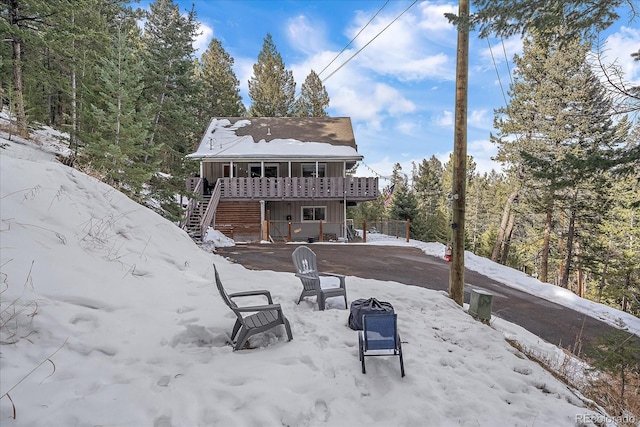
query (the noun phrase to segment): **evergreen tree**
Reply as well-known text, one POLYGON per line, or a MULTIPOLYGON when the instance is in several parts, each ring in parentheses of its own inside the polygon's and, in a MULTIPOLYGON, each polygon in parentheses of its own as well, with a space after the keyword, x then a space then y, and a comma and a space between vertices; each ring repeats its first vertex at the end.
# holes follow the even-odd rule
MULTIPOLYGON (((518 71, 510 92, 511 98, 508 107, 497 110, 496 126, 500 131, 498 159, 509 165, 524 178, 530 197, 526 197, 534 211, 543 216, 542 249, 540 260, 540 279, 547 282, 552 242, 556 234, 559 258, 553 261, 559 269, 559 284, 566 286, 575 248, 576 222, 589 205, 589 201, 602 194, 601 172, 611 167, 615 152, 614 148, 626 134, 626 122, 614 124, 610 116, 610 102, 585 60, 589 47, 578 40, 558 42, 535 36, 524 41, 523 57, 515 56, 518 71)), ((606 204, 599 203, 599 209, 606 208, 606 204)))
POLYGON ((214 38, 210 43, 208 48, 202 55, 197 72, 197 79, 201 87, 198 105, 201 122, 205 122, 213 117, 240 117, 245 115, 246 111, 240 95, 239 82, 233 70, 234 59, 226 52, 218 40, 214 38))
MULTIPOLYGON (((161 213, 175 220, 180 213, 180 206, 176 203, 175 194, 184 194, 184 179, 195 171, 195 164, 185 162, 185 156, 191 152, 199 139, 204 124, 197 121, 196 101, 197 95, 193 66, 193 44, 197 29, 196 17, 193 10, 184 15, 180 12, 179 7, 170 0, 156 0, 151 6, 145 23, 142 42, 146 69, 144 95, 147 102, 153 106, 153 117, 147 142, 150 151, 155 146, 161 146, 162 174, 156 174, 151 181, 152 196, 159 204, 161 213)), ((144 160, 153 162, 157 160, 149 156, 144 160)))
POLYGON ((46 49, 42 53, 44 68, 41 74, 32 76, 36 79, 33 86, 36 90, 31 96, 40 98, 35 103, 41 107, 33 111, 38 113, 38 119, 66 131, 70 134, 70 146, 75 153, 70 162, 74 162, 82 143, 78 138, 85 112, 97 98, 99 89, 95 84, 99 79, 98 75, 102 58, 109 57, 111 45, 110 36, 114 35, 120 20, 119 16, 131 16, 133 13, 118 2, 106 2, 99 0, 75 0, 72 7, 67 3, 52 15, 53 22, 47 29, 45 37, 47 41, 46 49))
POLYGON ((99 96, 87 113, 86 131, 82 132, 82 139, 86 145, 83 160, 102 180, 129 195, 133 199, 144 204, 146 194, 143 190, 143 185, 148 182, 159 167, 157 162, 145 162, 146 157, 154 158, 159 146, 148 146, 146 142, 152 115, 149 104, 142 103, 144 67, 139 55, 129 37, 138 32, 135 20, 131 17, 125 18, 123 15, 112 40, 111 56, 101 59, 98 77, 99 96))
MULTIPOLYGON (((473 0, 476 11, 471 17, 471 24, 480 24, 480 37, 486 37, 493 34, 503 37, 534 32, 547 35, 556 33, 557 27, 566 26, 566 39, 591 35, 607 28, 619 18, 618 13, 620 6, 627 4, 634 15, 639 12, 633 8, 631 1, 623 0, 595 1, 591 0, 519 0, 507 2, 500 0, 473 0)), ((448 14, 449 19, 456 20, 455 16, 448 14)))
POLYGON ((42 69, 42 64, 38 55, 46 45, 46 28, 51 22, 51 18, 62 5, 60 0, 11 0, 4 2, 0 10, 0 32, 3 36, 3 42, 8 41, 11 47, 11 61, 3 62, 2 73, 2 82, 11 82, 11 110, 15 117, 17 133, 26 137, 28 121, 26 113, 30 106, 25 105, 26 92, 28 89, 26 80, 30 70, 42 69))
POLYGON ((258 56, 258 60, 253 66, 253 75, 248 82, 249 88, 249 96, 253 103, 249 109, 249 115, 253 117, 288 117, 293 114, 295 98, 295 83, 292 71, 285 69, 285 65, 280 54, 277 50, 271 35, 267 34, 264 40, 262 49, 258 56))
POLYGON ((424 233, 419 239, 428 242, 446 242, 449 224, 446 209, 446 199, 443 187, 443 175, 444 171, 442 163, 433 155, 429 160, 424 159, 418 166, 415 174, 413 178, 413 187, 417 197, 420 216, 423 220, 424 224, 424 233))
POLYGON ((396 220, 411 221, 411 238, 422 239, 426 232, 424 219, 421 215, 418 205, 418 201, 414 192, 409 185, 408 177, 402 172, 402 168, 400 164, 396 163, 393 168, 390 187, 384 192, 385 202, 388 213, 388 218, 396 220))
POLYGON ((296 116, 301 117, 324 117, 328 116, 326 109, 329 105, 329 96, 319 76, 312 70, 301 87, 301 94, 296 103, 296 116))
MULTIPOLYGON (((631 313, 637 316, 640 315, 640 271, 637 267, 640 263, 640 228, 637 221, 640 216, 640 167, 636 164, 634 171, 621 176, 614 176, 610 173, 610 192, 613 202, 600 220, 583 236, 582 255, 584 268, 592 283, 586 290, 588 296, 595 300, 631 313)), ((627 148, 640 147, 640 125, 635 130, 628 140, 627 148)))

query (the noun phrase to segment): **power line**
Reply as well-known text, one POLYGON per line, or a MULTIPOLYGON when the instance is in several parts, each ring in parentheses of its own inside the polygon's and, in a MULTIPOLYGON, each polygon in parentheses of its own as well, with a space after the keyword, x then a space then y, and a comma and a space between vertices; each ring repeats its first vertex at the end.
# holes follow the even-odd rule
POLYGON ((318 77, 342 54, 355 40, 367 27, 384 8, 388 4, 390 0, 387 0, 370 19, 358 32, 340 52, 332 59, 330 63, 325 66, 318 74, 318 77))
POLYGON ((511 85, 513 85, 513 77, 510 68, 509 64, 509 60, 508 60, 505 46, 503 37, 501 39, 502 47, 506 65, 508 70, 509 77, 510 79, 511 85))
POLYGON ((327 78, 321 79, 323 83, 337 72, 363 50, 379 36, 385 31, 396 21, 401 17, 412 7, 418 2, 418 0, 414 0, 414 2, 410 5, 399 15, 384 28, 377 34, 368 42, 341 65, 326 77, 327 78))
POLYGON ((504 101, 505 101, 505 106, 508 104, 503 86, 501 80, 501 79, 493 53, 492 49, 491 44, 488 38, 487 37, 487 41, 489 48, 495 71, 497 75, 499 84, 500 86, 504 101))

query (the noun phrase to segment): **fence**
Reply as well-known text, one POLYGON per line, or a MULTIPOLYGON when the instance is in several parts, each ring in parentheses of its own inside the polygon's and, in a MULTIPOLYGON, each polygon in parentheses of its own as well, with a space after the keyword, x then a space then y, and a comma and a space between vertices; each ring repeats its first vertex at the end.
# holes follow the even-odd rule
POLYGON ((365 220, 362 225, 362 234, 363 243, 366 243, 367 233, 379 233, 398 238, 403 237, 409 242, 410 236, 410 220, 380 220, 370 221, 369 223, 365 220))
POLYGON ((267 234, 275 241, 280 241, 289 242, 300 241, 317 242, 346 241, 344 234, 344 222, 327 222, 323 221, 315 222, 268 221, 265 221, 268 227, 267 234))
MULTIPOLYGON (((294 241, 322 242, 355 240, 359 240, 355 235, 354 228, 357 228, 357 224, 353 224, 353 220, 347 220, 347 228, 348 238, 344 234, 344 223, 340 222, 307 222, 265 221, 267 228, 267 236, 269 236, 275 241, 293 242, 294 241)), ((366 243, 367 237, 367 233, 378 233, 399 238, 405 238, 409 243, 410 235, 410 220, 378 220, 368 223, 363 220, 361 238, 363 243, 366 243)))

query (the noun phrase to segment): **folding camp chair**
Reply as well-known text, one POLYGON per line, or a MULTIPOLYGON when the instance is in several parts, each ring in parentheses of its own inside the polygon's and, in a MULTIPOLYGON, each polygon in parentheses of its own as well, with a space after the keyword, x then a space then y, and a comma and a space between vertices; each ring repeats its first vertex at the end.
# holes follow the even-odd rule
POLYGON ((399 356, 401 372, 401 377, 405 376, 400 336, 397 330, 397 315, 393 313, 386 313, 384 314, 372 314, 363 316, 363 330, 359 332, 359 356, 362 366, 362 374, 366 373, 365 360, 366 356, 399 356))

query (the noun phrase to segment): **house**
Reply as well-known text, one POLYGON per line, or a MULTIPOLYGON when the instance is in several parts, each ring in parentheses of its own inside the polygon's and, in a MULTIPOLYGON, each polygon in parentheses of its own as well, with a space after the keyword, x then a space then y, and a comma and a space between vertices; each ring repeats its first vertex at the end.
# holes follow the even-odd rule
POLYGON ((191 234, 203 236, 209 225, 237 241, 271 240, 282 241, 342 240, 347 238, 346 207, 358 202, 377 199, 378 193, 378 178, 354 177, 348 173, 364 157, 358 153, 350 118, 313 117, 309 118, 277 117, 244 118, 242 117, 212 118, 196 152, 186 157, 200 163, 200 176, 187 179, 187 189, 203 196, 200 200, 191 200, 184 225, 191 234))

